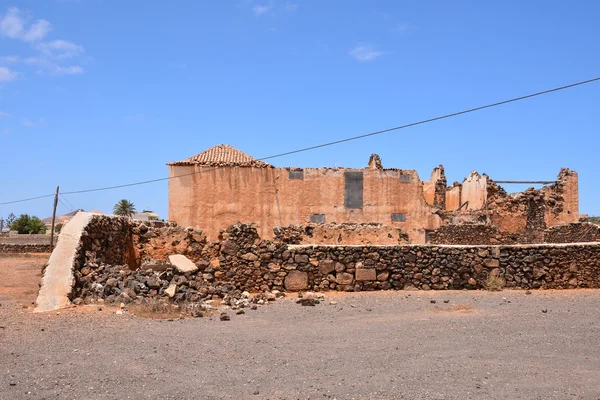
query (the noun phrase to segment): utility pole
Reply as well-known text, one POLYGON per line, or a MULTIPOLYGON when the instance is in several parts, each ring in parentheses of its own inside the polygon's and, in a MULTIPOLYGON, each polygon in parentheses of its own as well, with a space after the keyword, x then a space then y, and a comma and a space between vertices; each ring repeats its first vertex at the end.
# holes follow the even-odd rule
POLYGON ((57 205, 58 201, 59 191, 59 186, 57 186, 56 190, 56 194, 54 200, 52 223, 50 241, 51 250, 53 250, 54 246, 54 239, 55 221, 57 205))

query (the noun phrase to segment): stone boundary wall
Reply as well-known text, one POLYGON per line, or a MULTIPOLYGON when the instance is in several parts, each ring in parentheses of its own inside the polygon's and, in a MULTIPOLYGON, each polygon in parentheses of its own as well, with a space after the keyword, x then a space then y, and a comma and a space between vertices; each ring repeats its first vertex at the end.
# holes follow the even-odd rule
POLYGON ((429 234, 428 239, 430 244, 465 245, 490 245, 527 243, 527 239, 518 233, 502 232, 494 226, 487 224, 452 224, 450 225, 444 225, 429 234))
POLYGON ((450 224, 442 226, 428 235, 429 243, 433 244, 462 245, 488 245, 511 244, 564 243, 579 243, 596 242, 600 241, 600 226, 590 223, 573 223, 555 226, 544 230, 539 231, 534 235, 502 231, 492 224, 486 223, 466 223, 464 224, 450 224))
POLYGON ((232 296, 241 292, 294 291, 312 290, 317 291, 410 290, 484 289, 490 276, 500 277, 508 288, 535 289, 600 288, 600 243, 545 244, 527 245, 289 245, 281 242, 260 239, 254 225, 236 224, 222 232, 218 242, 206 242, 200 231, 172 226, 158 226, 103 216, 94 216, 83 229, 73 262, 73 289, 67 297, 77 303, 92 302, 101 299, 110 302, 131 302, 153 297, 182 302, 195 302, 213 298, 232 296), (140 258, 150 255, 153 240, 157 255, 184 254, 199 268, 193 272, 182 272, 168 263, 140 268, 140 258))
MULTIPOLYGON (((42 234, 0 234, 0 244, 50 244, 50 235, 42 234)), ((55 233, 54 239, 55 243, 59 235, 55 233)))
POLYGON ((600 226, 589 222, 585 222, 583 223, 574 223, 552 227, 545 231, 544 241, 548 243, 561 243, 584 242, 600 242, 600 226))
POLYGON ((8 244, 0 243, 0 253, 51 253, 51 246, 48 244, 8 244))

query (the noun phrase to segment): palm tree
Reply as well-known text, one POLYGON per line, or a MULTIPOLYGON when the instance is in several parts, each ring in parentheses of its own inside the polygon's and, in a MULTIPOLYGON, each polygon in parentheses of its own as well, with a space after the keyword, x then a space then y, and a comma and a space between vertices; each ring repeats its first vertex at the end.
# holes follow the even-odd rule
POLYGON ((135 205, 131 202, 125 199, 122 199, 114 205, 113 209, 113 213, 116 215, 124 216, 128 217, 132 217, 135 212, 136 212, 135 205))

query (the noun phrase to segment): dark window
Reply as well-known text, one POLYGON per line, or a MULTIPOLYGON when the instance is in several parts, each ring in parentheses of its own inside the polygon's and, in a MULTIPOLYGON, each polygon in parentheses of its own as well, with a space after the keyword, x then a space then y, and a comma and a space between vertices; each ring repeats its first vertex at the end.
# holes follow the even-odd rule
POLYGON ((400 181, 403 182, 411 182, 411 175, 409 174, 400 174, 400 181))
POLYGON ((404 213, 392 213, 391 216, 392 222, 405 222, 406 220, 406 214, 404 213))
POLYGON ((310 222, 315 223, 325 223, 326 219, 326 218, 325 214, 312 214, 310 217, 310 222))
POLYGON ((344 202, 346 208, 351 208, 358 209, 363 207, 363 172, 344 172, 345 183, 344 202))
POLYGON ((302 170, 289 170, 289 179, 294 179, 303 180, 304 178, 304 171, 302 170))

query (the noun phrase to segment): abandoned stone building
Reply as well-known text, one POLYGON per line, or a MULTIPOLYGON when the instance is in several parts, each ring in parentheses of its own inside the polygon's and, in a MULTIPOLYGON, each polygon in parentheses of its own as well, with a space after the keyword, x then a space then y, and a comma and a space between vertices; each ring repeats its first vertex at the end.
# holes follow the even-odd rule
MULTIPOLYGON (((264 238, 272 238, 276 227, 301 226, 342 226, 346 224, 363 225, 386 233, 382 243, 460 242, 468 237, 471 244, 502 243, 532 243, 543 241, 544 231, 551 227, 578 221, 578 177, 576 172, 566 169, 561 170, 556 181, 540 189, 531 189, 515 194, 509 194, 485 174, 481 175, 474 171, 462 182, 448 187, 443 166, 435 167, 428 181, 422 181, 416 171, 384 167, 378 155, 372 155, 367 167, 361 169, 337 168, 278 168, 254 158, 228 145, 219 145, 184 160, 169 163, 169 219, 181 225, 201 228, 209 239, 216 240, 220 231, 237 222, 257 224, 259 234, 264 238)), ((378 235, 374 233, 373 243, 378 243, 378 235)), ((321 237, 320 243, 328 242, 321 237)))

